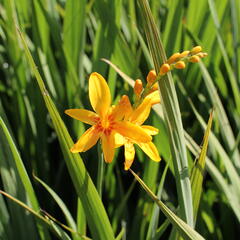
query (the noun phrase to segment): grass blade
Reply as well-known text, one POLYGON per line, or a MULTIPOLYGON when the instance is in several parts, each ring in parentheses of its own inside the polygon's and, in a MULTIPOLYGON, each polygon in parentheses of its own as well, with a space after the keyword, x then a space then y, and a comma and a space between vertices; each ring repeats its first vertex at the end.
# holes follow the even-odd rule
POLYGON ((191 175, 191 182, 193 198, 193 204, 194 218, 194 222, 196 222, 198 209, 199 207, 201 196, 202 190, 203 174, 205 166, 208 143, 208 140, 211 128, 213 115, 212 117, 212 114, 214 113, 211 113, 209 118, 207 128, 204 137, 203 142, 203 146, 199 157, 196 162, 191 175))
MULTIPOLYGON (((146 239, 152 239, 156 238, 157 232, 158 223, 159 213, 159 209, 157 205, 158 204, 154 204, 152 212, 151 220, 150 221, 148 230, 146 239)), ((167 164, 162 175, 161 180, 159 184, 157 196, 159 200, 161 197, 162 192, 168 168, 168 166, 167 164)))
MULTIPOLYGON (((188 170, 188 163, 185 144, 184 135, 180 111, 176 92, 171 74, 171 72, 159 81, 159 88, 163 107, 164 111, 164 116, 168 130, 170 142, 172 156, 174 165, 175 173, 175 178, 176 182, 180 208, 180 217, 184 220, 191 226, 193 226, 193 215, 192 198, 191 187, 188 170)), ((149 47, 153 60, 156 72, 158 73, 162 62, 166 61, 166 56, 155 24, 148 4, 146 0, 139 0, 140 6, 142 13, 144 19, 146 19, 145 25, 144 27, 149 47)))
MULTIPOLYGON (((72 216, 67 207, 60 197, 54 192, 52 188, 51 188, 44 182, 40 179, 38 177, 34 176, 35 179, 47 190, 59 207, 62 211, 65 217, 69 227, 75 231, 77 231, 76 224, 72 216)), ((75 235, 72 236, 74 240, 81 239, 75 235)))
POLYGON ((88 222, 92 235, 94 239, 114 239, 114 235, 107 215, 102 202, 100 199, 96 189, 85 167, 79 154, 72 154, 69 150, 73 144, 72 140, 49 94, 39 73, 26 43, 25 39, 19 30, 19 35, 21 39, 27 59, 35 76, 41 92, 50 115, 62 149, 69 172, 78 195, 82 202, 84 207, 88 222))
POLYGON ((147 193, 154 201, 159 207, 164 214, 169 220, 178 230, 184 238, 184 239, 193 240, 203 240, 204 238, 192 228, 182 220, 173 213, 162 201, 158 199, 158 198, 148 187, 139 177, 139 176, 130 169, 129 169, 136 179, 147 193))
MULTIPOLYGON (((57 236, 61 239, 66 240, 70 240, 70 238, 65 231, 60 228, 55 222, 51 220, 47 217, 42 216, 39 212, 36 211, 31 208, 19 200, 15 198, 7 193, 1 190, 0 189, 0 194, 4 195, 6 197, 17 204, 21 207, 28 211, 36 217, 43 223, 47 224, 47 225, 55 234, 57 236)), ((78 234, 78 233, 64 225, 60 223, 60 225, 68 231, 73 233, 78 234)), ((84 236, 80 236, 84 239, 88 240, 90 239, 84 236)))
POLYGON ((235 151, 234 149, 236 142, 234 135, 225 110, 217 92, 217 91, 213 83, 213 81, 209 73, 206 68, 202 62, 199 63, 202 72, 204 81, 211 100, 216 112, 217 118, 219 122, 220 126, 220 130, 226 145, 230 151, 233 151, 232 157, 235 165, 239 171, 240 173, 240 157, 239 153, 238 148, 235 148, 235 151))
POLYGON ((218 42, 222 55, 226 68, 229 78, 232 89, 233 94, 235 102, 235 103, 238 113, 240 113, 240 98, 239 89, 238 85, 237 80, 232 69, 231 64, 226 51, 225 46, 225 45, 220 34, 220 25, 217 14, 214 1, 212 0, 208 0, 209 6, 210 11, 212 15, 212 17, 214 21, 216 32, 218 42))
MULTIPOLYGON (((8 145, 10 149, 11 153, 11 157, 10 157, 12 160, 9 159, 9 164, 13 170, 16 166, 16 169, 22 184, 26 192, 30 202, 30 204, 35 211, 39 211, 40 207, 39 206, 38 201, 31 183, 25 168, 18 151, 10 134, 2 118, 0 116, 0 126, 4 136, 2 134, 1 137, 2 141, 6 142, 8 145), (13 166, 13 161, 15 164, 15 166, 13 166)), ((48 232, 38 224, 37 225, 40 235, 42 239, 49 239, 48 232)), ((5 158, 2 158, 2 162, 3 160, 5 158)))
POLYGON ((232 26, 233 44, 234 53, 233 60, 233 65, 236 77, 239 83, 240 79, 240 71, 238 67, 239 66, 239 62, 240 50, 238 44, 240 39, 239 34, 239 24, 240 24, 238 20, 239 8, 239 2, 237 3, 238 2, 234 0, 230 0, 231 18, 232 26))
MULTIPOLYGON (((240 223, 240 207, 239 198, 236 194, 230 183, 229 185, 228 180, 224 179, 223 175, 221 173, 214 164, 207 156, 206 158, 206 169, 211 176, 221 192, 223 192, 227 199, 228 199, 229 205, 230 205, 238 220, 240 223)), ((194 141, 189 135, 186 131, 185 133, 185 137, 187 146, 189 150, 193 153, 195 157, 199 156, 201 149, 194 141)))
POLYGON ((83 87, 84 85, 83 59, 83 51, 85 43, 85 34, 86 4, 86 0, 74 1, 75 0, 66 1, 64 21, 63 28, 63 46, 65 57, 68 63, 67 70, 66 80, 67 92, 68 99, 71 104, 74 97, 74 93, 75 93, 74 89, 79 85, 79 80, 75 78, 74 73, 77 73, 77 76, 80 76, 81 81, 79 86, 83 87), (71 60, 72 66, 69 63, 69 59, 71 60))
MULTIPOLYGON (((211 148, 215 149, 219 154, 224 165, 225 165, 226 171, 227 174, 231 182, 233 187, 235 188, 236 193, 240 198, 240 177, 237 172, 230 158, 224 149, 215 135, 211 132, 209 137, 209 141, 210 147, 211 148)), ((204 129, 207 126, 200 114, 199 114, 191 101, 190 102, 191 106, 198 120, 204 129)))

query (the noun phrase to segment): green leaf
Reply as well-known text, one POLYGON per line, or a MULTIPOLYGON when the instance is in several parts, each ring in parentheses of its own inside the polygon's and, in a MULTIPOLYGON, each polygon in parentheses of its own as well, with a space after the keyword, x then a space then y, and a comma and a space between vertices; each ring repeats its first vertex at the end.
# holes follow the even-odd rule
POLYGON ((238 113, 240 113, 240 101, 239 86, 237 82, 237 80, 234 74, 229 58, 227 54, 226 48, 223 40, 220 33, 220 26, 221 26, 218 18, 217 13, 215 6, 215 4, 213 0, 208 0, 209 6, 210 11, 214 22, 215 28, 216 33, 218 42, 222 55, 225 65, 229 78, 232 89, 233 94, 235 102, 235 103, 238 113))
POLYGON ((207 128, 204 136, 202 149, 200 153, 200 155, 195 164, 192 171, 191 177, 191 181, 193 200, 193 205, 194 217, 194 221, 196 222, 198 210, 200 202, 202 191, 203 175, 205 167, 206 158, 208 143, 209 136, 211 128, 212 123, 213 113, 211 113, 209 118, 207 128))
POLYGON ((177 216, 160 200, 158 198, 148 187, 139 177, 139 176, 130 169, 129 169, 136 179, 141 185, 142 187, 153 200, 159 207, 164 214, 169 220, 177 229, 179 232, 184 238, 184 239, 193 240, 203 240, 204 238, 191 227, 181 219, 177 216))
MULTIPOLYGON (((156 203, 155 203, 153 207, 152 214, 149 225, 146 239, 155 239, 157 234, 158 221, 159 217, 159 209, 156 203)), ((159 184, 157 196, 160 200, 162 192, 168 168, 168 166, 167 164, 162 175, 161 180, 159 184)))
MULTIPOLYGON (((38 201, 31 183, 21 158, 13 140, 2 118, 0 116, 0 134, 1 140, 0 145, 5 151, 1 151, 1 159, 0 164, 1 162, 1 169, 5 164, 5 179, 10 185, 8 189, 11 193, 15 193, 16 196, 21 197, 21 199, 25 199, 24 189, 25 190, 31 206, 35 211, 39 211, 40 207, 39 206, 38 201), (7 173, 9 167, 11 170, 7 175, 7 173), (19 179, 21 183, 18 182, 19 179)), ((38 229, 40 235, 42 239, 49 239, 48 233, 41 225, 37 224, 38 229)), ((19 225, 25 217, 19 213, 19 220, 19 225)), ((17 220, 18 213, 15 211, 15 217, 17 220)), ((31 221, 29 218, 29 220, 24 219, 28 222, 29 221, 29 225, 31 221)), ((27 227, 27 223, 25 222, 26 225, 25 228, 27 227)), ((31 224, 35 224, 33 221, 31 224)), ((34 231, 32 231, 32 232, 34 236, 34 231)))
MULTIPOLYGON (((44 182, 40 179, 38 177, 34 176, 34 177, 49 193, 60 208, 62 211, 65 217, 69 227, 75 231, 77 232, 77 229, 76 224, 70 212, 65 204, 62 200, 55 192, 52 188, 51 188, 44 182)), ((73 234, 73 239, 76 240, 81 238, 75 234, 73 234)))
MULTIPOLYGON (((240 197, 240 177, 237 172, 237 170, 234 166, 230 158, 215 135, 213 132, 211 132, 209 138, 209 145, 210 149, 212 148, 219 153, 221 160, 225 166, 226 170, 226 172, 231 182, 232 186, 232 187, 235 191, 238 197, 240 197)), ((201 116, 197 111, 192 102, 190 101, 191 106, 198 120, 203 128, 206 128, 206 124, 201 116)))
POLYGON ((202 62, 199 63, 202 72, 204 81, 212 103, 215 109, 216 115, 220 125, 220 131, 223 137, 223 139, 226 145, 230 151, 233 151, 233 161, 235 165, 239 171, 240 173, 240 157, 239 152, 237 148, 234 149, 236 142, 231 125, 230 124, 225 110, 219 96, 216 88, 213 83, 213 80, 210 75, 206 68, 202 62))
POLYGON ((107 215, 102 202, 92 181, 87 171, 79 154, 72 154, 69 149, 73 146, 73 142, 49 94, 40 75, 29 50, 26 42, 24 37, 19 30, 19 35, 22 43, 24 47, 24 51, 26 55, 28 61, 35 76, 47 108, 52 119, 53 124, 59 140, 60 144, 69 173, 71 177, 77 193, 82 202, 83 206, 88 222, 90 230, 94 239, 114 239, 114 235, 107 215))
MULTIPOLYGON (((206 169, 211 176, 221 192, 224 193, 225 196, 228 200, 228 202, 236 216, 239 222, 240 222, 240 207, 239 198, 234 189, 229 182, 228 179, 224 179, 224 177, 218 169, 211 160, 207 157, 206 158, 206 169)), ((185 137, 188 149, 193 153, 195 157, 199 156, 201 149, 189 135, 186 131, 185 133, 185 137)))
MULTIPOLYGON (((180 208, 180 214, 181 218, 185 220, 189 225, 193 226, 193 214, 192 197, 190 179, 189 180, 188 163, 186 149, 184 138, 184 134, 179 106, 176 92, 171 74, 169 73, 159 81, 159 87, 164 113, 164 117, 168 129, 169 139, 174 167, 175 171, 175 177, 180 208)), ((166 57, 164 49, 156 26, 147 1, 145 0, 139 0, 140 7, 144 20, 144 27, 149 47, 153 60, 156 71, 158 75, 160 69, 161 63, 166 61, 166 57)))
MULTIPOLYGON (((83 65, 83 52, 85 44, 85 36, 86 28, 85 30, 86 8, 86 0, 75 1, 73 0, 66 1, 64 20, 63 29, 63 48, 65 56, 67 63, 67 74, 65 79, 66 83, 66 87, 68 99, 70 104, 72 104, 73 99, 75 92, 75 88, 79 86, 83 87, 85 82, 84 78, 83 65), (80 81, 78 78, 79 75, 80 81)), ((78 89, 81 95, 81 88, 78 89)))
MULTIPOLYGON (((37 219, 41 221, 41 223, 47 224, 47 225, 53 232, 53 233, 61 239, 65 240, 69 240, 70 239, 67 233, 54 222, 47 217, 45 217, 39 214, 39 212, 34 210, 21 201, 15 198, 9 194, 1 190, 0 189, 0 194, 4 195, 6 197, 17 204, 22 208, 26 210, 35 216, 37 219)), ((64 227, 70 232, 76 232, 70 228, 66 227, 66 226, 62 224, 60 225, 64 227)), ((83 239, 89 240, 89 238, 82 236, 83 239)), ((29 234, 29 233, 30 232, 26 233, 29 234)))

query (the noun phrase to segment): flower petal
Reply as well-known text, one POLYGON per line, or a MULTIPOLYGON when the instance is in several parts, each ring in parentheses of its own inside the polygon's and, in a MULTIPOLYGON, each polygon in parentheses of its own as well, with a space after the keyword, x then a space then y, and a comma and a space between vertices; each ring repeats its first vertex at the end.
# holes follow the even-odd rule
POLYGON ((128 96, 124 95, 123 95, 120 100, 118 104, 114 107, 111 114, 112 118, 116 120, 121 120, 124 116, 125 118, 126 119, 130 115, 132 111, 132 107, 129 99, 128 96))
POLYGON ((115 131, 114 138, 115 144, 115 148, 119 147, 123 145, 124 145, 124 144, 126 141, 124 137, 120 134, 116 132, 115 131))
POLYGON ((93 125, 97 122, 99 118, 97 114, 91 111, 90 111, 83 109, 69 109, 65 110, 65 113, 73 118, 88 124, 93 125))
POLYGON ((159 103, 160 103, 160 95, 158 90, 156 90, 152 92, 145 97, 145 98, 149 98, 151 101, 151 105, 153 105, 159 103))
POLYGON ((91 148, 92 146, 96 144, 100 136, 101 132, 97 131, 95 127, 96 126, 93 126, 87 130, 80 138, 75 145, 71 148, 71 152, 75 153, 80 152, 84 152, 91 148))
POLYGON ((160 157, 157 149, 153 142, 149 142, 147 143, 138 143, 138 145, 145 153, 146 154, 154 161, 158 162, 162 159, 160 157))
POLYGON ((130 141, 127 141, 124 145, 124 154, 125 156, 124 169, 127 170, 130 168, 134 160, 135 154, 135 149, 133 145, 130 141))
POLYGON ((154 135, 158 134, 159 130, 156 128, 152 126, 148 125, 141 125, 141 126, 145 131, 147 133, 150 135, 154 135))
POLYGON ((111 97, 109 88, 105 79, 99 74, 95 72, 91 74, 89 80, 89 96, 91 104, 94 110, 102 117, 106 115, 109 109, 111 102, 111 97))
POLYGON ((133 123, 140 125, 147 119, 150 113, 151 107, 151 98, 145 98, 141 104, 135 109, 129 117, 129 121, 131 121, 133 123))
POLYGON ((104 156, 104 159, 106 163, 111 163, 113 159, 115 151, 115 147, 114 134, 112 130, 110 134, 104 134, 101 136, 102 144, 102 148, 104 156))
POLYGON ((121 122, 116 122, 114 128, 115 130, 123 136, 126 137, 131 140, 135 142, 150 142, 152 139, 152 137, 145 132, 141 127, 137 125, 127 121, 123 121, 121 122))

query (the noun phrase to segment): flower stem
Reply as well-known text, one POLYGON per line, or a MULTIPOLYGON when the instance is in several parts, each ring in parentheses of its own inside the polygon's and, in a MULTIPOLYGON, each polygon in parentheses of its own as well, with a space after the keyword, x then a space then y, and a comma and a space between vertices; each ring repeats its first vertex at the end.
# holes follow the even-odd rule
POLYGON ((99 141, 98 146, 98 160, 99 158, 98 165, 97 182, 97 190, 99 194, 100 198, 102 198, 102 189, 103 181, 104 169, 105 165, 104 164, 104 160, 103 153, 101 148, 101 144, 99 141))

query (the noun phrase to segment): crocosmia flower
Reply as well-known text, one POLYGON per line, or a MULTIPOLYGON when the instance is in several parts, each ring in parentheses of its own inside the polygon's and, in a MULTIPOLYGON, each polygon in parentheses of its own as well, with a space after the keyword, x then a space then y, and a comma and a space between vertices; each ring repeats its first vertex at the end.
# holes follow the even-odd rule
POLYGON ((129 121, 122 121, 125 115, 129 108, 125 106, 128 104, 127 97, 123 96, 120 101, 116 106, 111 106, 111 98, 110 91, 105 79, 98 73, 95 72, 90 75, 89 82, 89 94, 90 102, 94 111, 95 112, 83 109, 69 109, 64 112, 73 118, 74 118, 92 126, 83 134, 77 142, 71 149, 72 153, 84 152, 86 151, 96 144, 99 139, 101 140, 102 148, 104 156, 105 161, 108 163, 112 162, 114 155, 115 150, 118 139, 124 137, 134 142, 145 143, 150 142, 152 138, 144 129, 137 124, 129 121))
MULTIPOLYGON (((158 133, 158 129, 157 129, 152 126, 146 125, 142 125, 148 117, 150 113, 152 105, 160 102, 159 94, 156 90, 145 97, 142 103, 135 109, 132 108, 129 104, 127 105, 128 109, 127 113, 129 114, 125 115, 124 121, 137 125, 144 131, 149 135, 155 135, 158 133)), ((148 155, 148 157, 154 161, 158 162, 160 161, 160 157, 158 151, 156 147, 152 141, 146 142, 139 142, 138 140, 134 140, 130 139, 126 136, 123 140, 119 138, 116 141, 118 140, 123 142, 119 142, 119 145, 124 145, 124 152, 125 158, 124 169, 127 170, 130 168, 134 160, 135 155, 135 151, 134 144, 138 145, 144 152, 144 153, 148 155)))

